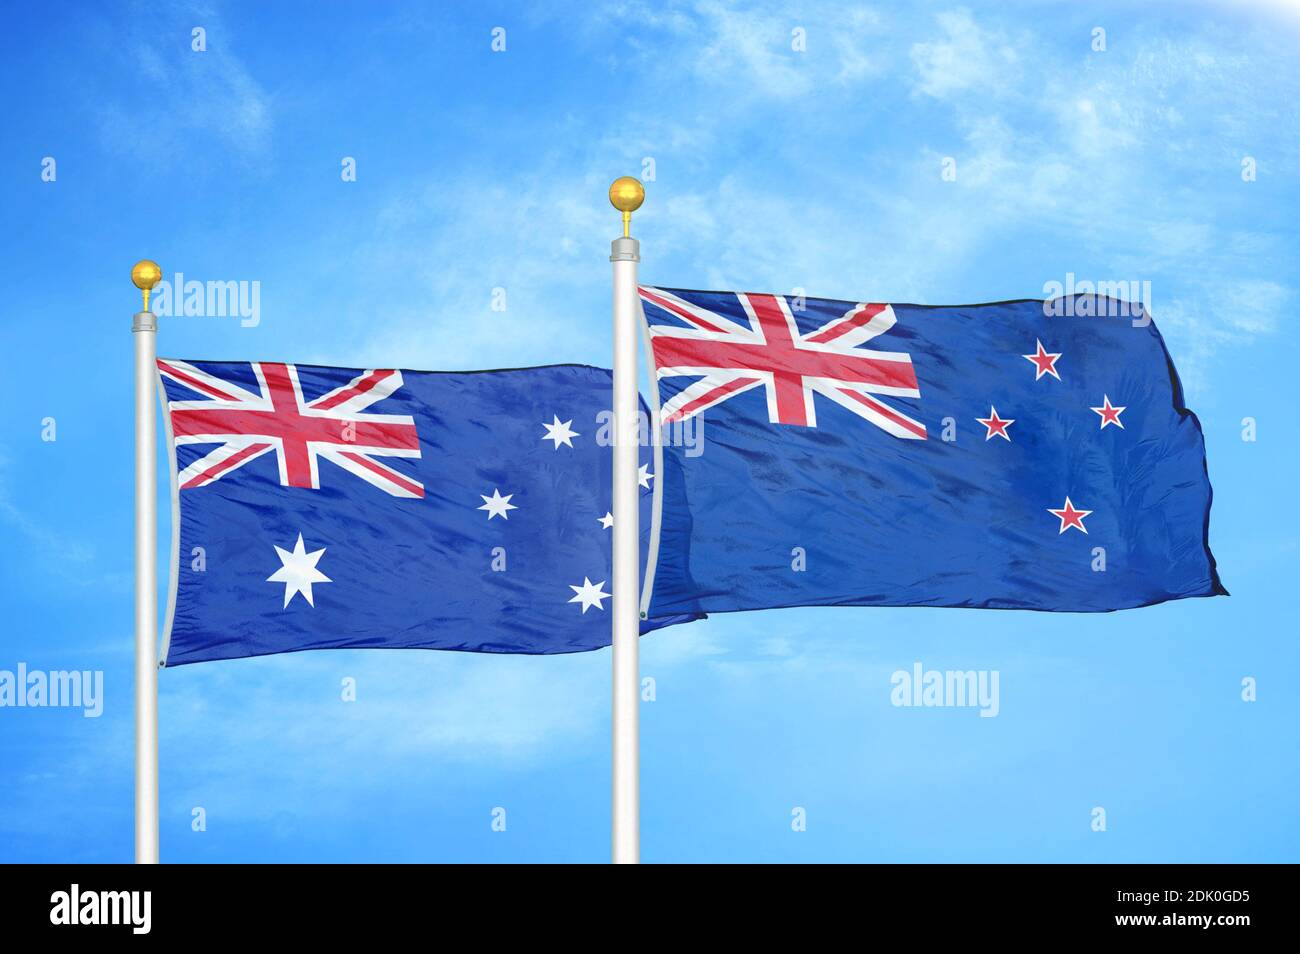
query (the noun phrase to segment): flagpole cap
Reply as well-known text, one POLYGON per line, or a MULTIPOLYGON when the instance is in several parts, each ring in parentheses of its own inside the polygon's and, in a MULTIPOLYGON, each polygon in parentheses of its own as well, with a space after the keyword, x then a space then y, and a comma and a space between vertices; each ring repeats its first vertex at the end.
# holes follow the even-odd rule
POLYGON ((624 176, 615 180, 609 188, 609 198, 612 205, 620 212, 631 213, 640 208, 643 203, 645 194, 643 184, 634 177, 624 176))
POLYGON ((633 177, 624 176, 615 180, 611 185, 609 191, 609 199, 611 203, 622 215, 625 237, 630 236, 630 223, 631 213, 640 208, 643 203, 645 195, 644 187, 640 181, 633 177))
POLYGON ((158 264, 151 260, 139 260, 131 269, 131 278, 134 285, 141 290, 143 297, 143 311, 149 311, 149 305, 150 293, 162 278, 162 273, 158 264))

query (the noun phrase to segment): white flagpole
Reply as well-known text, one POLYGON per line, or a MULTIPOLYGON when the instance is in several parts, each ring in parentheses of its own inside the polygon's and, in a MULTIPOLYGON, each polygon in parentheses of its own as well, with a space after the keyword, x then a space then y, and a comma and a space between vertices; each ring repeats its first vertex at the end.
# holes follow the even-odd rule
POLYGON ((157 595, 156 562, 157 521, 156 470, 156 317, 149 309, 150 292, 162 276, 158 264, 144 259, 132 268, 132 282, 143 292, 143 310, 135 314, 132 326, 135 360, 135 684, 135 860, 137 864, 156 864, 159 860, 157 681, 157 595))
POLYGON ((623 215, 623 236, 613 241, 610 258, 613 270, 613 401, 614 407, 612 623, 612 861, 616 864, 639 864, 639 609, 641 584, 639 561, 639 441, 637 281, 639 242, 630 236, 630 214, 641 206, 645 194, 641 182, 625 176, 610 185, 610 201, 623 215))

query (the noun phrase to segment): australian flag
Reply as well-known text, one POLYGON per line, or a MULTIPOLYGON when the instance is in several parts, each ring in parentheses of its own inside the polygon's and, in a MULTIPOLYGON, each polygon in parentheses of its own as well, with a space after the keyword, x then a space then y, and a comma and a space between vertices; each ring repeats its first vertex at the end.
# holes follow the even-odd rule
POLYGON ((937 307, 643 287, 640 292, 657 374, 665 434, 650 615, 812 605, 951 606, 1102 612, 1224 592, 1207 542, 1211 497, 1202 434, 1156 326, 1141 306, 1095 296, 937 307), (703 441, 677 442, 674 428, 701 426, 703 441))
MULTIPOLYGON (((429 648, 512 653, 561 653, 594 649, 610 644, 611 526, 610 371, 575 364, 462 374, 267 363, 158 360, 172 460, 173 554, 164 661, 167 665, 322 648, 429 648)), ((641 469, 643 541, 649 538, 652 472, 649 460, 641 469)), ((643 623, 643 631, 690 618, 683 616, 643 623)))

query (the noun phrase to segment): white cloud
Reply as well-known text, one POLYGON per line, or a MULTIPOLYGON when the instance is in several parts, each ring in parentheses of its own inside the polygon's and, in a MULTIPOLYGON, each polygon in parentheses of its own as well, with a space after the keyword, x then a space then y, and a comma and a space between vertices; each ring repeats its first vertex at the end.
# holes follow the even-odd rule
POLYGON ((124 36, 121 42, 102 46, 103 51, 119 49, 117 66, 121 75, 138 77, 139 86, 128 99, 99 99, 98 124, 103 141, 112 150, 128 153, 138 160, 164 165, 186 162, 192 167, 209 166, 231 157, 248 162, 262 156, 269 147, 273 128, 272 99, 235 52, 239 39, 229 31, 215 11, 204 6, 164 8, 139 23, 115 24, 110 28, 124 36), (207 30, 207 50, 193 52, 189 42, 158 43, 159 34, 188 38, 195 25, 207 30))
MULTIPOLYGON (((1074 54, 1063 54, 1042 35, 1005 28, 997 16, 958 9, 914 21, 862 11, 845 16, 822 4, 794 13, 771 3, 742 10, 710 2, 669 6, 620 5, 614 15, 584 21, 584 41, 606 49, 617 24, 631 17, 642 27, 629 40, 638 69, 626 74, 628 96, 642 104, 629 128, 592 127, 579 116, 556 120, 564 133, 508 184, 468 171, 457 181, 395 190, 360 254, 375 282, 357 300, 386 302, 357 346, 360 360, 440 368, 499 367, 569 359, 605 364, 607 288, 603 261, 615 223, 603 197, 611 170, 635 169, 643 156, 655 156, 660 176, 637 220, 646 245, 643 278, 660 284, 784 291, 798 286, 817 296, 940 303, 1033 295, 1067 269, 1094 280, 1153 281, 1156 319, 1178 336, 1203 319, 1188 289, 1254 287, 1250 320, 1217 321, 1198 336, 1220 348, 1272 332, 1288 290, 1264 265, 1279 252, 1275 236, 1224 226, 1233 213, 1220 188, 1198 189, 1206 175, 1236 176, 1233 136, 1260 143, 1278 112, 1277 79, 1259 75, 1239 49, 1216 34, 1188 29, 1171 38, 1131 31, 1107 53, 1091 54, 1085 31, 1074 54), (1063 272, 1014 282, 1006 270, 968 274, 968 264, 986 261, 1028 234, 1059 244, 1063 272), (882 123, 899 103, 938 112, 916 136, 882 123), (806 60, 789 51, 789 30, 800 24, 809 30, 806 60), (1234 116, 1219 139, 1206 138, 1207 112, 1234 116), (508 312, 491 312, 489 298, 496 285, 508 292, 508 312), (956 182, 939 182, 940 163, 948 155, 958 163, 956 182), (1259 113, 1232 109, 1242 99, 1259 105, 1259 113)), ((1271 149, 1266 161, 1276 169, 1287 161, 1271 149)))
POLYGON ((1002 34, 981 28, 967 9, 960 9, 938 14, 936 20, 943 34, 941 38, 913 44, 910 57, 917 72, 917 92, 941 99, 957 91, 973 91, 984 95, 995 94, 1013 82, 1018 59, 1015 50, 1002 34))
POLYGON ((584 360, 584 350, 606 334, 603 320, 607 299, 591 276, 599 273, 618 222, 605 197, 606 184, 595 177, 548 166, 544 171, 514 181, 509 188, 471 174, 458 182, 444 182, 394 197, 380 213, 370 233, 354 254, 368 286, 357 290, 373 320, 358 325, 358 363, 391 364, 397 354, 405 366, 448 370, 514 366, 584 360), (504 289, 505 311, 492 310, 494 289, 504 289), (434 220, 448 224, 446 228, 429 229, 434 220))
POLYGON ((849 86, 878 75, 885 69, 882 17, 871 8, 830 2, 810 2, 793 9, 784 3, 750 3, 742 7, 716 0, 697 0, 673 5, 633 2, 614 5, 616 16, 591 18, 587 34, 604 44, 610 22, 635 22, 638 30, 627 40, 641 66, 652 67, 658 89, 685 89, 694 86, 693 80, 702 81, 707 88, 722 91, 727 99, 737 105, 759 99, 791 100, 817 94, 829 85, 849 86), (795 49, 796 31, 800 31, 800 49, 795 49))
POLYGON ((160 725, 162 753, 177 805, 207 805, 219 797, 227 822, 267 817, 305 805, 329 813, 328 803, 340 795, 352 799, 391 788, 393 766, 405 766, 409 776, 457 776, 466 771, 517 774, 551 762, 582 757, 604 744, 608 715, 608 655, 532 657, 411 650, 300 653, 181 667, 160 673, 160 725), (342 678, 356 679, 356 702, 341 700, 342 678), (269 788, 280 793, 276 804, 269 806, 261 794, 269 788))
POLYGON ((1268 279, 1240 279, 1219 284, 1194 278, 1177 288, 1166 298, 1158 298, 1152 311, 1157 324, 1175 356, 1180 375, 1191 404, 1205 397, 1210 387, 1214 367, 1229 351, 1276 332, 1294 295, 1292 289, 1268 279))
POLYGON ((34 517, 46 511, 49 500, 14 500, 6 481, 11 459, 4 448, 0 448, 0 522, 14 532, 8 538, 20 542, 26 560, 66 586, 119 591, 129 583, 129 575, 113 570, 105 570, 94 548, 83 539, 84 528, 71 529, 50 525, 34 517))

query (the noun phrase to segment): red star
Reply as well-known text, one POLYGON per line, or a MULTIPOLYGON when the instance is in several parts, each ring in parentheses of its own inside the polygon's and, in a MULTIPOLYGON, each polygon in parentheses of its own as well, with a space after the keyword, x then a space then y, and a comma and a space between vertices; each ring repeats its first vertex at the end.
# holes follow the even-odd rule
POLYGON ((1104 395, 1104 404, 1100 407, 1089 408, 1100 415, 1101 420, 1100 429, 1104 429, 1107 425, 1113 424, 1124 430, 1124 426, 1120 418, 1120 414, 1127 408, 1124 406, 1116 407, 1112 405, 1107 395, 1104 395))
POLYGON ((1036 354, 1022 356, 1036 365, 1036 381, 1048 373, 1060 381, 1060 377, 1055 367, 1055 362, 1061 357, 1061 353, 1049 353, 1044 350, 1040 340, 1036 340, 1036 354))
POLYGON ((1000 419, 995 408, 991 406, 990 418, 984 419, 975 419, 987 428, 986 441, 997 435, 1010 442, 1010 438, 1006 428, 1013 423, 1015 419, 1000 419))
POLYGON ((1049 509, 1047 511, 1060 519, 1060 527, 1058 533, 1063 533, 1071 527, 1076 527, 1084 533, 1088 532, 1082 520, 1094 511, 1076 509, 1067 495, 1062 509, 1049 509))

